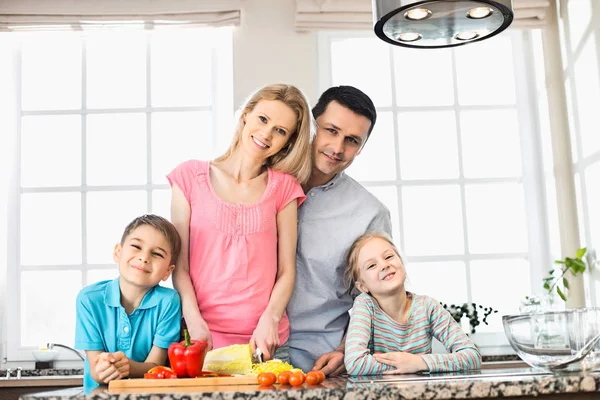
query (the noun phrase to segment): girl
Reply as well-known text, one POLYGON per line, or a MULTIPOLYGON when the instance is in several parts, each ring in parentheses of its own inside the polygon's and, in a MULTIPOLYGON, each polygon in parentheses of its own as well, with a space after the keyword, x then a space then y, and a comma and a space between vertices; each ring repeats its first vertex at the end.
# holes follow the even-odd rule
POLYGON ((406 271, 398 251, 392 241, 384 233, 371 233, 359 237, 353 244, 349 253, 346 274, 349 283, 355 282, 356 288, 362 293, 355 299, 346 340, 345 367, 350 375, 362 375, 412 373, 423 371, 437 372, 446 371, 455 371, 480 368, 481 356, 475 346, 448 312, 435 300, 425 295, 416 295, 405 290, 406 271), (450 354, 431 354, 432 336, 443 344, 450 354))
POLYGON ((309 178, 311 165, 309 148, 311 124, 308 103, 300 91, 291 85, 277 84, 264 87, 253 94, 242 108, 232 144, 224 155, 212 161, 190 160, 176 167, 168 176, 172 189, 171 218, 182 239, 182 253, 173 275, 173 282, 181 297, 183 316, 192 338, 209 341, 209 349, 250 342, 254 352, 258 347, 266 360, 275 356, 284 360, 288 358, 285 347, 275 354, 277 348, 288 340, 290 324, 284 311, 292 294, 295 278, 295 258, 297 234, 297 208, 305 198, 301 185, 309 178))

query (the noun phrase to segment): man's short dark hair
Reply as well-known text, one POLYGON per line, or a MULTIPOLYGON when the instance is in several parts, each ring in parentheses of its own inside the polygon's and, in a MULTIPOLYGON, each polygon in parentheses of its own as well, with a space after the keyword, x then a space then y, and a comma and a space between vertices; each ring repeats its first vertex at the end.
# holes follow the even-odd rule
POLYGON ((313 107, 312 111, 314 119, 316 119, 324 113, 330 102, 334 101, 347 108, 357 114, 365 117, 371 121, 371 124, 368 133, 369 136, 374 127, 377 116, 376 110, 373 102, 364 92, 352 86, 336 86, 330 88, 323 92, 315 106, 313 107))

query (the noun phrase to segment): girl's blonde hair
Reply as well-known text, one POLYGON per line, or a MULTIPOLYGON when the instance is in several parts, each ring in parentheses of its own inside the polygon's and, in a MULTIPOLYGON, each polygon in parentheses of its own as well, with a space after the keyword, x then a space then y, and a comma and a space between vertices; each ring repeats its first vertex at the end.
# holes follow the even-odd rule
POLYGON ((378 238, 383 240, 390 244, 397 255, 403 264, 401 254, 389 235, 383 232, 372 232, 361 235, 354 241, 348 253, 344 280, 347 288, 351 289, 359 279, 359 271, 358 258, 361 250, 367 242, 373 239, 378 238))
POLYGON ((242 131, 244 126, 244 117, 253 110, 257 103, 263 100, 275 100, 283 102, 296 113, 296 126, 291 138, 282 150, 268 159, 265 164, 275 170, 290 174, 301 184, 307 183, 312 169, 310 146, 311 134, 314 130, 308 102, 300 90, 294 86, 285 84, 271 84, 260 89, 251 95, 239 112, 239 118, 231 145, 225 153, 214 161, 218 162, 226 160, 240 144, 242 131))

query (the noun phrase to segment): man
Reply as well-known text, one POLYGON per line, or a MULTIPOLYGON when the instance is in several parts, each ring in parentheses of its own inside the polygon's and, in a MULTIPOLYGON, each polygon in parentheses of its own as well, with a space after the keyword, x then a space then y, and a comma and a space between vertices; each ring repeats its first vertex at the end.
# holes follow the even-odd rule
POLYGON ((291 327, 289 342, 291 363, 305 371, 321 368, 326 375, 333 376, 345 372, 343 360, 345 334, 349 321, 349 312, 353 303, 353 296, 344 283, 344 271, 346 254, 354 240, 359 236, 370 231, 382 231, 391 235, 391 223, 389 211, 377 198, 344 172, 361 152, 376 122, 376 111, 372 101, 365 93, 351 86, 331 87, 322 94, 312 111, 317 124, 317 133, 312 143, 313 161, 311 177, 304 188, 307 198, 298 211, 299 218, 295 289, 287 309, 291 327))

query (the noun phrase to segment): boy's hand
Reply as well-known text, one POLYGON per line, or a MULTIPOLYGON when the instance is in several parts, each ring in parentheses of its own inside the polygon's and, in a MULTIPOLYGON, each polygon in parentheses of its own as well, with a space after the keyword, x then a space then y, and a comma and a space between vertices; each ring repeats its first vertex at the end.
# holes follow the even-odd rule
POLYGON ((428 367, 423 358, 415 354, 404 352, 391 352, 389 353, 378 353, 373 355, 375 360, 384 364, 395 367, 395 370, 382 372, 384 374, 395 374, 414 373, 422 371, 427 371, 428 367))
POLYGON ((337 376, 346 372, 344 361, 344 352, 337 350, 326 353, 322 355, 316 360, 312 370, 322 370, 326 376, 337 376))
POLYGON ((121 351, 117 351, 119 352, 109 353, 112 354, 114 360, 113 364, 119 372, 119 378, 124 378, 130 375, 130 361, 126 355, 121 351))
POLYGON ((129 359, 125 356, 123 352, 107 353, 106 352, 100 354, 95 368, 98 379, 104 383, 108 383, 112 380, 120 379, 129 375, 129 359))

